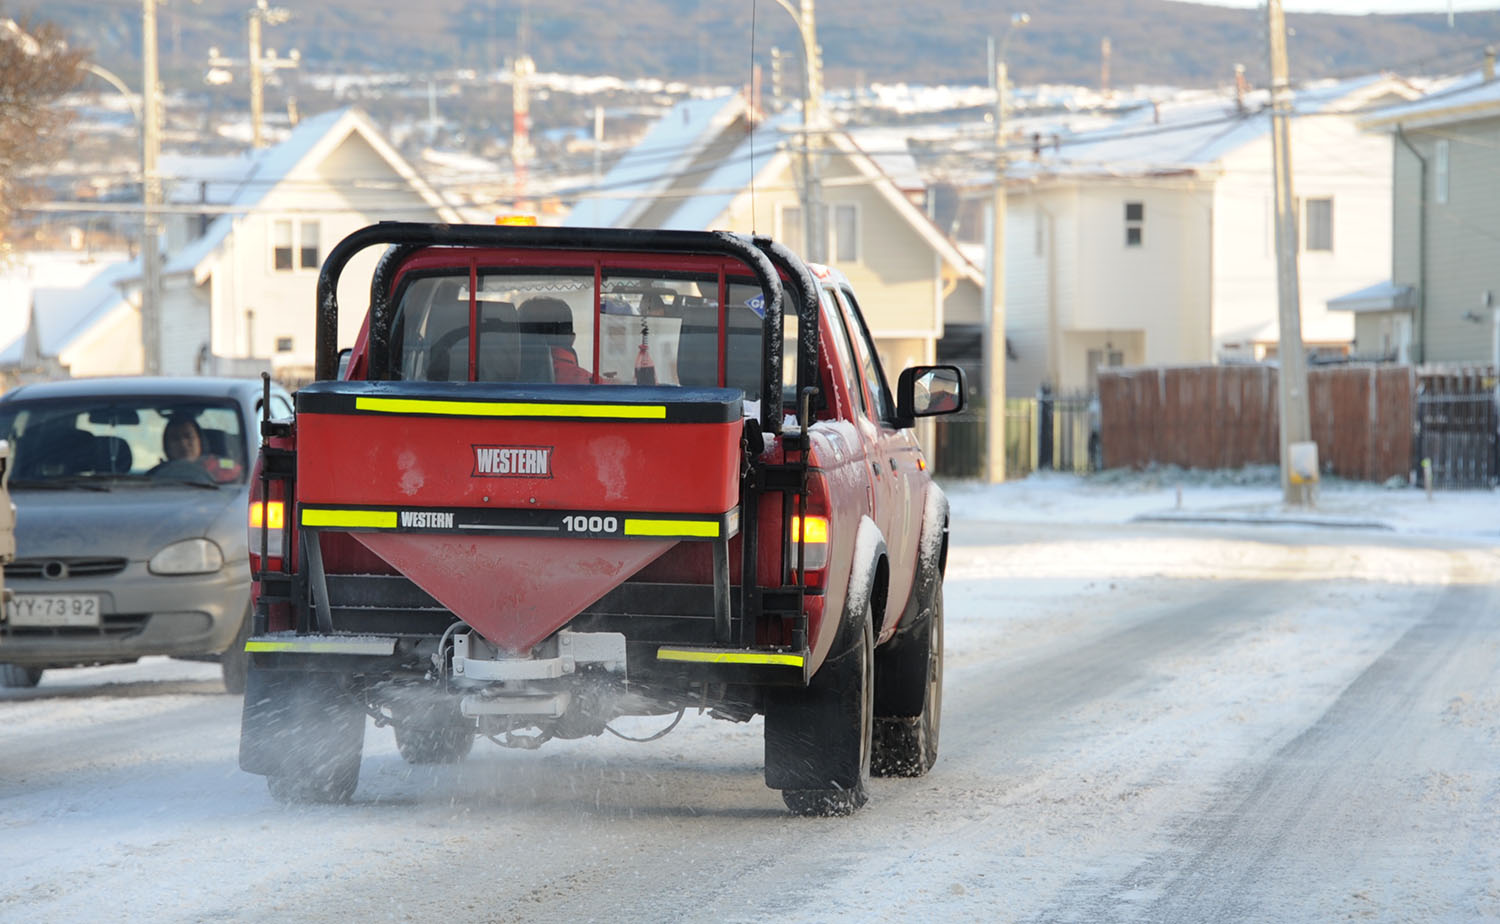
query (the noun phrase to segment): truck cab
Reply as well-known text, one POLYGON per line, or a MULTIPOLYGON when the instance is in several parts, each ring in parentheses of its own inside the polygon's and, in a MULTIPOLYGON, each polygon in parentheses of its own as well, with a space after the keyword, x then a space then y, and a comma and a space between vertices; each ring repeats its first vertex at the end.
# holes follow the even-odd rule
POLYGON ((515 747, 600 734, 620 715, 680 716, 694 706, 733 721, 766 716, 766 780, 797 814, 844 814, 864 803, 867 774, 920 775, 935 761, 941 686, 941 584, 948 511, 911 429, 915 418, 962 409, 962 374, 954 367, 917 367, 887 380, 847 279, 832 268, 810 267, 773 240, 724 233, 380 224, 353 234, 330 253, 319 280, 317 381, 299 390, 292 422, 269 421, 249 513, 256 598, 240 765, 267 776, 273 795, 287 800, 342 801, 355 791, 366 714, 393 726, 403 756, 418 763, 462 760, 477 736, 515 747), (343 364, 336 348, 338 279, 350 256, 383 245, 358 341, 343 364))

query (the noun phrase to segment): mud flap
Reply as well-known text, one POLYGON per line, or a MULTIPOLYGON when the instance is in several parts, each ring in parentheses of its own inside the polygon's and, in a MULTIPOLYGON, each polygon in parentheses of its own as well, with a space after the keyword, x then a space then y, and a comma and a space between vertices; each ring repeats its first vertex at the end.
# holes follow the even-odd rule
POLYGON ((252 665, 247 674, 242 717, 239 759, 240 768, 246 772, 268 776, 307 775, 314 780, 347 776, 352 762, 355 775, 362 752, 366 714, 362 704, 349 691, 345 677, 335 674, 259 670, 252 665))
POLYGON ((806 688, 774 688, 767 691, 765 733, 765 779, 767 787, 780 790, 849 791, 862 793, 869 762, 870 708, 872 643, 871 598, 874 590, 876 565, 886 554, 885 544, 873 522, 866 519, 856 544, 855 562, 869 562, 868 567, 856 566, 853 577, 859 581, 849 588, 839 634, 831 651, 806 688))

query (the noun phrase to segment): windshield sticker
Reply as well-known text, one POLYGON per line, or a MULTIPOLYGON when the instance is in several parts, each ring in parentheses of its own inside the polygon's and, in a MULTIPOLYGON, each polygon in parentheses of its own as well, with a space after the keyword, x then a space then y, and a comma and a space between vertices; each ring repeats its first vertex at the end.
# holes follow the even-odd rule
POLYGON ((766 308, 764 294, 758 293, 743 303, 758 315, 757 316, 763 319, 765 315, 766 308))

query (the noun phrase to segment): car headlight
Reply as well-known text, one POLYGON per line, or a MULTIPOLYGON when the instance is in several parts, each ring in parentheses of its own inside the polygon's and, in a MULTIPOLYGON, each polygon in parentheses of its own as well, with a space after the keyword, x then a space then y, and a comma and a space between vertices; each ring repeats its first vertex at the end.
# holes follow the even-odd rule
POLYGON ((196 538, 173 543, 160 550, 148 563, 148 568, 152 573, 174 575, 210 573, 220 570, 224 563, 224 557, 218 545, 210 540, 202 538, 196 538))

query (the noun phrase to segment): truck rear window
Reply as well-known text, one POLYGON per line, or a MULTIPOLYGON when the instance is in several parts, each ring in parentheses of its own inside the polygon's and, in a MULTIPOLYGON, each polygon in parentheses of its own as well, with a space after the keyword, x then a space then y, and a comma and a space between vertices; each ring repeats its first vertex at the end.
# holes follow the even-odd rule
MULTIPOLYGON (((406 281, 400 295, 391 339, 399 378, 407 380, 509 382, 529 384, 632 384, 738 388, 750 399, 759 397, 765 298, 758 284, 726 279, 722 307, 717 276, 655 275, 638 271, 604 274, 597 293, 591 269, 577 272, 565 269, 540 272, 481 272, 472 293, 468 274, 428 275, 406 281), (727 318, 723 369, 719 350, 720 330, 727 318)), ((792 314, 783 316, 785 382, 794 382, 797 317, 792 314)))

